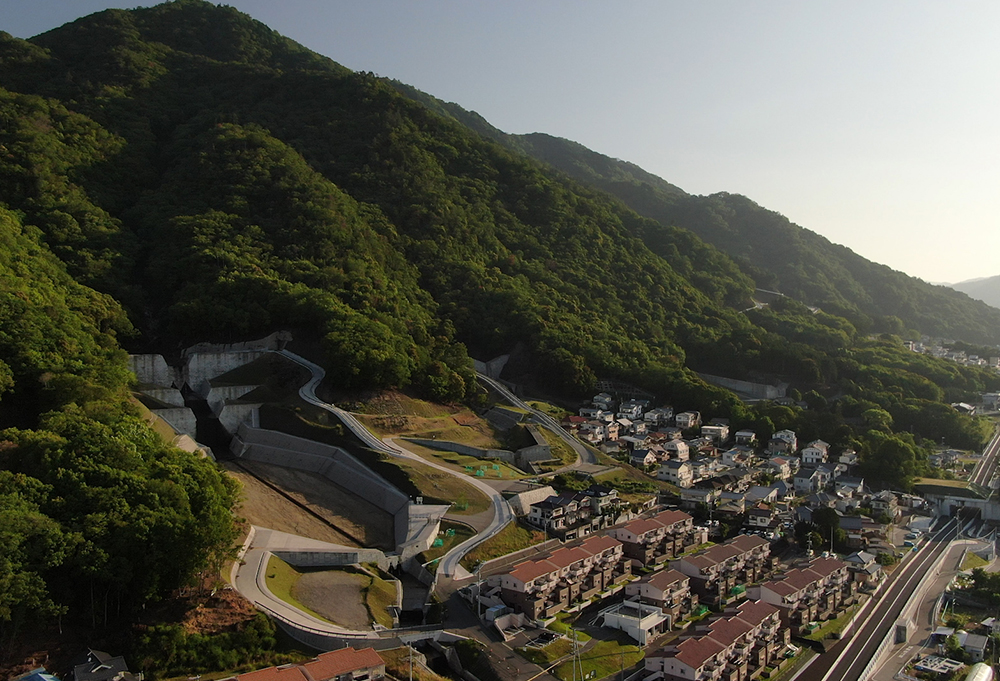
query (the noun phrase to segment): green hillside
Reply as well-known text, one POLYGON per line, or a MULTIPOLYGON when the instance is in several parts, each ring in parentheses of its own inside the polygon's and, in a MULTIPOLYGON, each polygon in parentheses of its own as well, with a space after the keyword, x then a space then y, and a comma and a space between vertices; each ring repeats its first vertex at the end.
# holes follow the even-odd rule
MULTIPOLYGON (((909 353, 895 334, 925 318, 953 313, 849 255, 814 257, 812 236, 738 197, 692 197, 640 170, 540 136, 504 144, 481 121, 371 74, 350 72, 230 8, 195 0, 179 0, 147 9, 103 11, 27 41, 0 35, 0 316, 0 514, 5 518, 0 571, 0 646, 32 622, 64 613, 95 628, 128 615, 213 565, 233 541, 232 487, 212 464, 162 446, 128 405, 124 349, 169 352, 199 341, 232 342, 286 328, 318 350, 331 382, 341 389, 401 388, 444 402, 482 403, 469 356, 486 358, 517 349, 519 379, 568 399, 590 395, 598 378, 616 379, 651 391, 659 401, 754 428, 763 440, 780 427, 860 452, 866 478, 905 487, 915 475, 927 475, 926 452, 943 439, 955 447, 978 448, 990 430, 988 423, 959 414, 947 404, 1000 386, 997 374, 909 353), (760 255, 751 268, 697 234, 699 224, 747 241, 788 242, 787 297, 763 309, 751 309, 755 285, 768 284, 760 255), (809 408, 742 403, 729 391, 706 384, 695 372, 791 385, 809 408), (608 194, 613 186, 630 187, 663 215, 608 194), (895 299, 858 280, 867 269, 895 299), (577 170, 577 179, 552 168, 562 156, 577 170), (829 262, 809 272, 798 253, 829 262), (823 307, 814 313, 795 298, 823 307)), ((989 339, 993 322, 970 307, 968 320, 989 339)))

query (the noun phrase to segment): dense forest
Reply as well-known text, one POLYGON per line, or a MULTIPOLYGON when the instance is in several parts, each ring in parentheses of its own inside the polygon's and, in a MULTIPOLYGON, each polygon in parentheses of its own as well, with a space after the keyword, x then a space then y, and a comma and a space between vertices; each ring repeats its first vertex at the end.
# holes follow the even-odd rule
POLYGON ((950 286, 933 285, 868 260, 814 232, 795 225, 776 212, 761 207, 746 197, 725 193, 696 197, 631 163, 599 154, 577 143, 542 133, 516 135, 504 133, 474 112, 470 112, 453 103, 446 103, 394 80, 396 90, 444 116, 460 122, 487 137, 526 154, 590 187, 612 194, 636 212, 661 224, 684 228, 728 254, 759 288, 779 291, 809 305, 849 319, 859 330, 952 338, 995 346, 1000 343, 1000 312, 987 294, 990 283, 996 288, 995 279, 950 286))
MULTIPOLYGON (((0 509, 4 550, 0 555, 0 645, 28 623, 65 614, 98 624, 160 596, 222 559, 233 540, 233 485, 211 464, 161 444, 129 403, 125 350, 171 352, 197 341, 243 341, 283 328, 316 342, 331 380, 345 388, 405 388, 448 403, 479 398, 470 356, 486 359, 520 347, 533 380, 568 398, 586 396, 599 378, 617 379, 651 391, 659 400, 757 429, 762 438, 781 427, 857 450, 871 479, 903 486, 926 469, 926 451, 935 443, 980 447, 990 427, 947 406, 1000 386, 997 374, 909 353, 897 334, 935 328, 974 343, 995 343, 1000 323, 975 308, 920 297, 893 276, 865 280, 851 270, 882 271, 846 256, 829 274, 802 271, 815 255, 802 249, 780 257, 803 277, 799 285, 755 255, 753 265, 734 259, 695 227, 699 223, 780 225, 767 242, 793 246, 813 238, 739 196, 693 197, 631 166, 623 183, 646 182, 665 197, 662 213, 637 209, 597 184, 562 173, 386 80, 344 69, 232 9, 196 0, 179 0, 147 9, 103 11, 26 41, 0 33, 0 315, 0 509), (731 393, 703 382, 696 372, 790 384, 809 408, 744 404, 731 393), (754 287, 771 285, 774 276, 788 297, 753 310, 754 287)), ((580 152, 593 174, 599 160, 580 152)), ((603 176, 624 171, 612 164, 598 171, 603 176)))

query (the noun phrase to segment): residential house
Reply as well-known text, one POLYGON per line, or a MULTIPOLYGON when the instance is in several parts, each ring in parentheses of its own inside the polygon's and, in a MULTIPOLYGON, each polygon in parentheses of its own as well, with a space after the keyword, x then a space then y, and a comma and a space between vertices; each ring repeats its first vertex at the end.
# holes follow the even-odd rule
POLYGON ((680 461, 688 461, 690 457, 689 452, 690 452, 688 443, 682 440, 671 440, 662 445, 665 451, 669 453, 671 459, 674 459, 680 461))
POLYGON ((643 418, 646 422, 652 425, 658 426, 671 423, 674 415, 672 407, 668 406, 654 408, 645 412, 643 418))
POLYGON ((890 490, 884 490, 871 496, 871 507, 874 512, 887 515, 893 522, 899 519, 901 514, 896 497, 890 490))
POLYGON ((719 444, 725 443, 729 438, 729 425, 703 425, 701 428, 701 435, 712 439, 714 443, 719 444))
POLYGON ((127 664, 122 656, 114 656, 102 651, 89 649, 72 662, 74 681, 135 681, 139 678, 129 671, 127 664))
POLYGON ((772 457, 765 462, 764 466, 766 471, 776 478, 782 480, 788 479, 793 473, 791 464, 789 459, 785 457, 772 457))
POLYGON ((684 508, 691 509, 695 509, 701 504, 708 506, 713 506, 719 498, 720 491, 709 487, 690 487, 680 489, 680 505, 684 508))
POLYGON ((685 429, 693 429, 701 427, 701 416, 700 412, 694 411, 681 412, 675 416, 675 424, 678 428, 685 429))
POLYGON ((775 432, 772 439, 776 439, 784 441, 789 447, 783 451, 794 452, 798 449, 797 442, 797 437, 795 432, 787 429, 775 432))
POLYGON ((526 519, 531 524, 566 541, 585 536, 605 526, 607 520, 602 516, 594 516, 590 497, 582 494, 564 494, 551 496, 540 502, 532 504, 526 519))
POLYGON ((659 480, 667 481, 680 487, 690 487, 693 483, 692 464, 686 461, 669 460, 662 463, 657 476, 659 480))
POLYGON ((802 468, 794 476, 793 483, 796 495, 802 495, 820 491, 824 489, 829 480, 828 475, 819 469, 815 468, 802 468))
POLYGON ((844 559, 848 565, 854 579, 863 587, 874 588, 880 582, 884 575, 882 570, 882 566, 877 562, 877 558, 874 554, 863 551, 857 551, 844 559))
POLYGON ((815 466, 826 462, 827 458, 827 451, 828 450, 812 446, 808 446, 803 448, 800 454, 801 461, 803 466, 815 466))
POLYGON ((857 453, 852 449, 844 449, 841 453, 838 459, 839 462, 847 466, 852 466, 857 465, 858 461, 857 453))
POLYGON ((579 416, 589 419, 600 420, 611 420, 613 416, 613 412, 599 407, 581 407, 578 412, 579 416))
POLYGON ((778 492, 775 487, 755 486, 751 486, 745 494, 746 501, 757 504, 762 502, 770 504, 778 500, 778 492))
POLYGON ((834 480, 834 491, 839 494, 854 496, 861 496, 864 492, 864 482, 863 478, 859 477, 844 476, 842 475, 834 480))
POLYGON ((735 443, 740 445, 755 446, 756 444, 757 436, 755 432, 751 430, 741 430, 736 432, 735 437, 735 443))
POLYGON ((772 528, 776 526, 776 515, 774 511, 766 505, 759 504, 746 510, 746 519, 745 523, 748 527, 755 528, 772 528))
POLYGON ((649 466, 651 466, 657 463, 657 458, 650 450, 646 449, 633 450, 630 459, 630 463, 637 468, 644 470, 649 466))
POLYGON ((617 417, 632 420, 642 419, 646 408, 648 405, 648 401, 642 400, 630 400, 621 404, 618 409, 617 417))
POLYGON ((609 513, 613 513, 615 509, 623 505, 623 500, 619 498, 618 491, 614 488, 595 483, 580 493, 590 499, 592 514, 599 515, 609 513))
POLYGON ((614 400, 611 394, 602 392, 594 397, 592 400, 592 404, 596 407, 609 412, 611 411, 614 404, 614 400))

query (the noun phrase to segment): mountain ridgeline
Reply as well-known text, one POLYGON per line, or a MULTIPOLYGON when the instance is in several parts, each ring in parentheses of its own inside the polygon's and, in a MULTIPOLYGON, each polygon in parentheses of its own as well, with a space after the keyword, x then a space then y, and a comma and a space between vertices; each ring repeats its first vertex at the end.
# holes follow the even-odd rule
POLYGON ((71 611, 98 624, 112 613, 133 609, 216 564, 236 535, 229 509, 237 493, 214 466, 158 443, 129 402, 124 350, 170 352, 199 341, 232 342, 288 328, 318 349, 331 381, 346 389, 402 387, 440 401, 482 401, 469 356, 488 358, 518 348, 519 378, 568 398, 586 395, 601 377, 648 389, 660 400, 753 428, 763 440, 782 427, 859 452, 866 477, 904 486, 928 470, 925 453, 936 441, 969 448, 981 446, 990 426, 947 405, 1000 386, 997 374, 908 352, 895 334, 912 328, 991 345, 1000 339, 1000 318, 960 294, 946 294, 866 261, 737 196, 693 197, 646 172, 551 137, 505 137, 478 117, 371 74, 351 72, 232 9, 196 0, 179 0, 150 8, 100 12, 26 41, 0 34, 0 429, 0 535, 9 551, 0 564, 0 597, 0 646, 32 618, 71 611), (809 408, 747 404, 699 379, 697 372, 791 384, 809 408), (753 309, 754 287, 778 287, 790 297, 753 309))
MULTIPOLYGON (((995 283, 967 282, 950 286, 934 285, 870 261, 812 231, 797 226, 778 213, 759 206, 746 197, 725 193, 696 197, 633 164, 600 154, 572 141, 541 133, 519 135, 504 133, 478 115, 455 104, 443 102, 404 84, 393 82, 401 93, 469 127, 477 132, 536 159, 586 185, 610 193, 639 214, 665 226, 675 226, 687 230, 729 255, 759 288, 779 291, 804 303, 849 319, 858 330, 897 333, 913 332, 989 345, 1000 345, 1000 314, 995 297, 985 297, 996 288, 995 283)), ((649 248, 657 250, 656 234, 644 237, 649 248)))

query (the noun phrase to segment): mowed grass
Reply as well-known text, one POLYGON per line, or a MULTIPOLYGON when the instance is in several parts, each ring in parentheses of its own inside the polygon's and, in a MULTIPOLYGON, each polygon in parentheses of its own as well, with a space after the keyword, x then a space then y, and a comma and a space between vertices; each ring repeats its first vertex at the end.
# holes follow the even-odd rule
POLYGON ((572 642, 564 638, 560 638, 541 648, 535 648, 521 647, 516 649, 517 652, 531 662, 542 667, 547 667, 559 659, 571 653, 573 645, 572 642))
POLYGON ((397 440, 396 443, 423 458, 448 465, 457 472, 467 475, 490 479, 518 479, 527 476, 524 472, 502 461, 480 459, 472 456, 450 451, 443 451, 404 440, 397 440), (476 471, 483 470, 484 475, 476 476, 476 471))
MULTIPOLYGON (((614 640, 600 641, 594 646, 580 654, 583 670, 583 678, 587 678, 592 672, 597 680, 619 673, 622 668, 628 668, 636 664, 643 659, 644 654, 638 646, 632 645, 623 645, 614 640)), ((554 675, 563 681, 572 681, 579 678, 579 666, 575 675, 573 668, 574 664, 572 658, 554 668, 554 675)))
POLYGON ((534 545, 545 541, 545 536, 543 532, 526 528, 515 522, 510 522, 502 530, 479 545, 464 556, 459 563, 468 570, 472 570, 476 563, 480 561, 485 562, 534 545))

